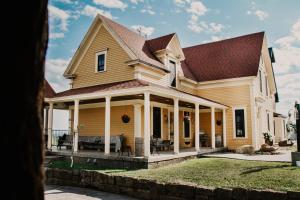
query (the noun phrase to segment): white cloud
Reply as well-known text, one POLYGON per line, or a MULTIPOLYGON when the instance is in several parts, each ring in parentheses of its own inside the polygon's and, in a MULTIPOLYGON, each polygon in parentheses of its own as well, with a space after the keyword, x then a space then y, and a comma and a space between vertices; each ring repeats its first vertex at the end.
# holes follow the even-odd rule
POLYGON ((299 18, 296 23, 292 26, 291 34, 296 38, 299 43, 300 41, 300 18, 299 18))
POLYGON ((50 18, 50 23, 54 24, 58 24, 58 25, 62 31, 67 31, 68 29, 68 20, 70 17, 69 13, 52 5, 48 5, 49 14, 50 18))
POLYGON ((200 16, 205 15, 205 14, 208 10, 204 4, 200 1, 193 1, 192 3, 191 1, 190 8, 187 9, 187 12, 192 13, 192 14, 200 16))
POLYGON ((101 5, 108 8, 113 8, 118 9, 125 10, 126 7, 127 9, 127 4, 124 3, 120 0, 93 0, 93 2, 97 5, 101 5))
POLYGON ((138 33, 139 33, 139 29, 142 35, 146 35, 147 37, 152 35, 155 29, 154 27, 148 27, 141 25, 135 25, 131 26, 132 29, 138 33))
POLYGON ((144 0, 130 0, 131 3, 136 4, 144 2, 144 0))
POLYGON ((51 39, 55 39, 64 38, 64 33, 60 32, 61 33, 56 33, 50 32, 49 37, 51 39))
POLYGON ((288 114, 289 109, 293 108, 294 104, 296 100, 300 100, 300 84, 296 84, 300 82, 300 73, 296 73, 292 74, 278 75, 276 77, 277 88, 278 86, 279 98, 280 102, 277 105, 277 111, 286 115, 288 114))
POLYGON ((300 49, 299 47, 295 47, 289 46, 291 47, 284 47, 274 48, 274 52, 276 60, 276 62, 274 65, 274 70, 276 74, 282 74, 300 70, 300 49))
POLYGON ((63 77, 63 74, 69 62, 69 59, 46 59, 45 67, 46 73, 46 78, 49 82, 56 92, 65 90, 69 88, 68 80, 63 77))
POLYGON ((147 6, 140 11, 143 13, 149 13, 147 14, 153 15, 156 13, 153 11, 151 6, 147 6))
POLYGON ((189 21, 188 20, 188 25, 187 27, 191 30, 197 33, 204 31, 211 33, 216 33, 220 32, 224 29, 224 25, 215 23, 214 22, 208 23, 204 21, 199 21, 199 17, 196 15, 192 15, 189 21))
POLYGON ((256 15, 259 19, 260 20, 262 21, 269 17, 269 14, 265 11, 260 10, 256 10, 254 13, 254 15, 256 15))
POLYGON ((89 5, 86 5, 82 11, 81 10, 81 14, 87 16, 91 17, 95 17, 98 14, 100 14, 108 18, 112 19, 113 17, 109 11, 107 11, 100 9, 97 8, 89 5))

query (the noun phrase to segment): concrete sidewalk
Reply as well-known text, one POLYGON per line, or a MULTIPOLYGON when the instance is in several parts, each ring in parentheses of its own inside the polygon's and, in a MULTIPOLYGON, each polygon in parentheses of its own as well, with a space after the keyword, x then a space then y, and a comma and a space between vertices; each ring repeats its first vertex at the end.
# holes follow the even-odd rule
POLYGON ((212 157, 227 158, 245 160, 261 161, 278 162, 291 162, 291 151, 285 150, 278 150, 277 152, 280 154, 272 155, 263 155, 257 154, 249 155, 245 154, 229 153, 217 153, 207 154, 203 156, 205 157, 212 157))
POLYGON ((48 185, 45 189, 45 199, 48 200, 133 200, 135 199, 126 196, 108 193, 89 189, 85 188, 72 187, 66 186, 59 186, 48 185))

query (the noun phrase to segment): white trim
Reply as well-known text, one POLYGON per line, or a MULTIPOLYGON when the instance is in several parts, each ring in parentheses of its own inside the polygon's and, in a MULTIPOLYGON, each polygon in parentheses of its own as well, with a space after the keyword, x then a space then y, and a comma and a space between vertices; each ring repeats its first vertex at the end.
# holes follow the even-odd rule
POLYGON ((107 57, 107 50, 103 50, 105 51, 102 51, 95 53, 95 73, 101 73, 106 72, 107 68, 107 63, 106 65, 107 57), (98 71, 98 56, 100 55, 104 55, 104 70, 102 71, 98 71))
POLYGON ((203 98, 188 94, 182 92, 167 88, 154 86, 145 86, 141 87, 131 88, 126 89, 122 89, 110 91, 102 91, 84 94, 73 95, 69 96, 52 98, 53 99, 48 99, 49 101, 47 102, 56 102, 54 103, 72 101, 75 99, 85 100, 92 99, 103 98, 106 96, 120 96, 134 94, 140 94, 148 91, 152 94, 170 98, 177 98, 181 100, 182 101, 186 101, 192 103, 198 103, 203 106, 219 108, 219 109, 228 108, 227 106, 214 102, 208 100, 203 98))
POLYGON ((164 125, 164 120, 163 109, 164 108, 160 107, 161 111, 161 138, 164 138, 164 129, 163 131, 164 125))
POLYGON ((249 76, 251 77, 234 78, 230 79, 226 79, 211 81, 199 82, 197 88, 198 89, 205 89, 221 87, 231 87, 235 86, 248 85, 252 84, 253 79, 257 78, 255 77, 257 76, 249 76))
POLYGON ((246 139, 248 138, 248 134, 247 131, 248 133, 247 129, 248 131, 247 122, 247 106, 236 106, 232 108, 233 115, 232 113, 233 119, 233 138, 236 139, 246 139), (244 121, 245 137, 236 137, 235 119, 235 110, 239 110, 242 109, 244 110, 244 121))
POLYGON ((167 108, 168 112, 168 140, 172 139, 171 138, 170 136, 171 128, 171 123, 170 125, 171 120, 170 122, 171 113, 169 108, 167 108))
POLYGON ((250 87, 250 98, 251 114, 252 130, 252 144, 256 150, 257 149, 260 148, 257 145, 257 122, 256 115, 257 117, 255 106, 254 88, 255 81, 253 81, 253 83, 250 87))
POLYGON ((185 128, 184 119, 183 122, 183 132, 182 130, 183 135, 182 135, 184 140, 190 140, 191 138, 191 133, 192 135, 191 130, 192 118, 191 120, 192 116, 191 113, 192 115, 192 113, 188 111, 184 111, 182 112, 183 114, 183 120, 184 118, 184 112, 188 112, 190 117, 189 128, 189 137, 185 137, 185 128))
POLYGON ((79 47, 72 58, 69 64, 64 73, 64 76, 67 77, 72 74, 76 71, 79 64, 91 44, 102 26, 103 25, 106 29, 118 43, 128 55, 132 60, 137 59, 137 57, 132 50, 128 47, 124 41, 122 41, 120 37, 106 24, 105 20, 102 20, 100 15, 98 13, 97 15, 92 23, 80 44, 79 47), (101 24, 97 27, 96 26, 97 30, 90 40, 88 44, 89 45, 84 48, 84 47, 87 40, 97 24, 97 23, 100 19, 101 24), (80 57, 78 61, 77 61, 75 66, 71 72, 70 74, 71 67, 74 63, 76 59, 79 55, 80 57), (83 47, 83 53, 80 53, 83 47))

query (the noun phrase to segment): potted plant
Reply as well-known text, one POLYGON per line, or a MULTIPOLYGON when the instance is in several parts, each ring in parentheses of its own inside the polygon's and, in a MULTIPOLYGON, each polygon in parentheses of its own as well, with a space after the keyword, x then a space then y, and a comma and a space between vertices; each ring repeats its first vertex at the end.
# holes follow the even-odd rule
POLYGON ((272 136, 269 132, 266 132, 264 133, 263 134, 266 145, 267 144, 271 146, 273 145, 273 141, 272 136))

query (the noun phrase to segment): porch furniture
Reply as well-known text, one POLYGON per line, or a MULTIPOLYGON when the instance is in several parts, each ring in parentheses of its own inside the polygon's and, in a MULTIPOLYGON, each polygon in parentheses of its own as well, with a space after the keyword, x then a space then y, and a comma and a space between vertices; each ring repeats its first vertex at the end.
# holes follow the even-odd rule
POLYGON ((61 149, 62 146, 64 146, 68 149, 71 149, 72 147, 72 142, 73 144, 72 140, 72 138, 73 140, 72 135, 63 134, 63 135, 58 137, 57 148, 61 149))
POLYGON ((202 132, 201 131, 199 135, 200 139, 200 143, 201 147, 208 147, 209 146, 208 143, 208 135, 206 133, 202 132))
MULTIPOLYGON (((78 145, 80 149, 94 149, 102 151, 104 150, 105 142, 105 136, 79 136, 78 141, 78 145)), ((121 135, 116 135, 118 136, 110 136, 110 148, 117 152, 120 150, 121 146, 121 135)))
POLYGON ((128 144, 127 146, 126 137, 123 135, 120 136, 121 142, 121 147, 119 151, 119 156, 122 155, 123 157, 123 153, 126 152, 127 152, 127 154, 129 157, 132 153, 131 148, 128 144))
POLYGON ((160 138, 151 138, 151 139, 150 143, 151 147, 150 149, 152 154, 155 150, 158 154, 158 151, 167 150, 171 150, 171 145, 172 147, 171 140, 164 140, 160 138))

